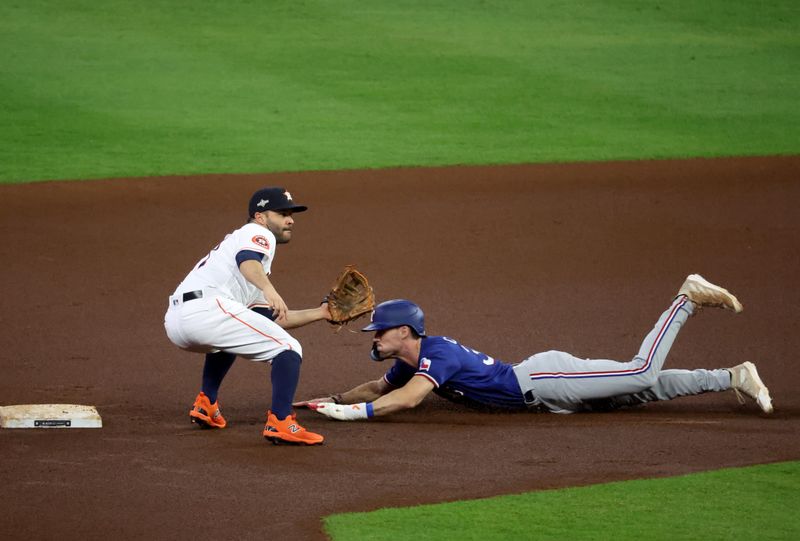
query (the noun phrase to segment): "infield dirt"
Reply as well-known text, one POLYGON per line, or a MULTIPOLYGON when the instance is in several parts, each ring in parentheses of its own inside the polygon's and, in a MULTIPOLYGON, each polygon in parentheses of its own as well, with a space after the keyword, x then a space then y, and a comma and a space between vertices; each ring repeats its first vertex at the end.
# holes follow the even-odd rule
MULTIPOLYGON (((100 430, 0 430, 0 477, 6 493, 0 528, 3 539, 216 538, 324 539, 320 517, 331 513, 444 501, 633 478, 667 476, 724 467, 800 459, 800 400, 798 307, 800 303, 800 157, 440 168, 55 182, 0 186, 3 294, 0 405, 27 403, 83 403, 97 406, 105 426, 100 430), (278 249, 272 279, 291 308, 316 306, 344 265, 354 263, 370 277, 379 299, 411 298, 423 306, 430 334, 446 334, 509 363, 535 352, 556 348, 587 357, 630 359, 687 274, 697 272, 735 292, 746 308, 741 315, 708 309, 689 320, 666 363, 669 368, 725 367, 754 360, 775 401, 775 415, 765 417, 752 402, 741 407, 732 393, 711 394, 607 414, 496 414, 469 412, 432 395, 415 410, 371 422, 341 423, 299 410, 301 423, 327 436, 324 447, 278 448, 263 441, 261 431, 271 394, 266 366, 239 359, 221 388, 220 403, 230 426, 222 431, 201 431, 189 423, 188 412, 200 382, 202 356, 180 352, 167 341, 162 324, 169 294, 195 262, 246 218, 246 202, 255 188, 283 184, 310 211, 296 216, 294 241, 278 249)), ((298 399, 340 392, 380 374, 389 367, 368 360, 370 336, 320 324, 293 331, 305 349, 298 399)))

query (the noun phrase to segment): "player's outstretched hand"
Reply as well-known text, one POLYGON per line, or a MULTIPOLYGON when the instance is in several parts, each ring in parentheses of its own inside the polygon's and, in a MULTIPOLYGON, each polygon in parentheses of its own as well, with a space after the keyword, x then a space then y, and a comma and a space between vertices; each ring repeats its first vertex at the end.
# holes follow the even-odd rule
POLYGON ((293 402, 292 406, 298 408, 306 408, 313 409, 312 406, 318 403, 327 402, 332 402, 334 401, 332 396, 322 397, 316 398, 309 400, 293 402))
POLYGON ((329 402, 308 403, 308 407, 318 413, 330 418, 343 421, 348 421, 368 419, 368 411, 365 403, 343 405, 345 404, 337 404, 329 402))

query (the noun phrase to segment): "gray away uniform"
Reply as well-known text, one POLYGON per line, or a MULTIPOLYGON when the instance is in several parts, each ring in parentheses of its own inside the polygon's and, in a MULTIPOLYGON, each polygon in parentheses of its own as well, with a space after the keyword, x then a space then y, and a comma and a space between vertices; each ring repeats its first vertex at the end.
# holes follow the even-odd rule
POLYGON ((562 351, 549 351, 536 354, 514 366, 514 371, 529 407, 538 407, 557 413, 570 413, 582 411, 600 411, 715 391, 731 390, 731 375, 726 369, 662 370, 667 355, 680 329, 694 310, 694 304, 681 294, 661 316, 652 331, 646 336, 636 356, 629 363, 610 360, 580 359, 562 351))

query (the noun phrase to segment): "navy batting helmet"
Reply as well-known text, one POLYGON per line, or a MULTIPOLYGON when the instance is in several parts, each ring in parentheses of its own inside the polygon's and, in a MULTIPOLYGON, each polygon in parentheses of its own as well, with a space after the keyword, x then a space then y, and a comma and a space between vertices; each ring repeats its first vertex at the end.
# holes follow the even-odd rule
POLYGON ((410 301, 402 299, 396 299, 383 302, 377 305, 371 316, 371 323, 362 329, 362 331, 375 331, 388 329, 405 325, 409 326, 420 336, 425 336, 424 323, 424 314, 420 307, 414 303, 410 301))

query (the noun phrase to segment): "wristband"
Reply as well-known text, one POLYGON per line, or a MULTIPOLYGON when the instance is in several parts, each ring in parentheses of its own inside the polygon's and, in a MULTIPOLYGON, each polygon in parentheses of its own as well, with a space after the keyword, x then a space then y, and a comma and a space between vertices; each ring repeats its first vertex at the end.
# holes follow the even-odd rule
POLYGON ((372 418, 374 415, 373 403, 372 402, 368 402, 367 404, 366 402, 366 408, 367 418, 372 418))
POLYGON ((335 404, 341 404, 342 402, 342 394, 334 394, 336 395, 332 395, 331 398, 335 404))

